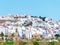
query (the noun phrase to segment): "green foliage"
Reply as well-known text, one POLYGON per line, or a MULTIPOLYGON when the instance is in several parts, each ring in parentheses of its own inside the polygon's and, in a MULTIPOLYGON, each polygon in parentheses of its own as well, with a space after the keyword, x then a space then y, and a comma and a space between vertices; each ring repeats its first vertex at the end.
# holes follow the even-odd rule
POLYGON ((60 45, 60 42, 55 42, 55 45, 60 45))
POLYGON ((14 33, 10 36, 13 36, 14 38, 14 33))
POLYGON ((55 45, 55 42, 48 42, 48 45, 55 45))
POLYGON ((60 45, 60 42, 39 42, 35 40, 36 41, 30 42, 25 42, 21 41, 19 42, 15 42, 11 41, 11 42, 8 41, 4 42, 0 42, 0 45, 56 45, 60 45), (16 44, 14 44, 14 43, 15 43, 16 44), (17 43, 18 43, 19 44, 17 44, 17 43))
POLYGON ((2 31, 0 35, 2 38, 4 35, 2 31))
POLYGON ((8 37, 8 35, 5 35, 5 37, 8 37))
POLYGON ((33 45, 39 45, 39 42, 37 41, 33 41, 33 45))
POLYGON ((3 40, 4 38, 4 36, 3 38, 4 34, 2 31, 0 35, 2 38, 3 40))
POLYGON ((55 36, 57 40, 59 36, 60 37, 59 33, 58 35, 57 33, 55 36))
POLYGON ((13 42, 13 39, 7 39, 6 37, 6 42, 13 42))
POLYGON ((29 42, 23 42, 22 41, 23 45, 25 45, 29 42))
POLYGON ((40 39, 36 39, 36 41, 40 41, 40 39))
POLYGON ((13 42, 8 42, 8 41, 3 44, 5 45, 13 45, 13 42))
POLYGON ((4 45, 13 45, 14 43, 12 39, 6 39, 6 42, 5 40, 4 45))

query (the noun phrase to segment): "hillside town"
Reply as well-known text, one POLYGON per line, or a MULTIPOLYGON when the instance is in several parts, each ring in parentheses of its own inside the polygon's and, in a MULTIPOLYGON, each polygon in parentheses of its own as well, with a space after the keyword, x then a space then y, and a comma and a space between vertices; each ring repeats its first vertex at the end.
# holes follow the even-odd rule
POLYGON ((58 21, 53 20, 47 17, 36 16, 24 15, 19 15, 21 14, 14 15, 10 14, 7 16, 0 16, 0 42, 3 38, 4 42, 6 39, 13 39, 15 42, 16 38, 17 40, 22 39, 29 39, 27 40, 32 39, 39 39, 40 40, 45 39, 49 39, 53 38, 56 39, 57 38, 56 35, 60 36, 60 20, 58 21))

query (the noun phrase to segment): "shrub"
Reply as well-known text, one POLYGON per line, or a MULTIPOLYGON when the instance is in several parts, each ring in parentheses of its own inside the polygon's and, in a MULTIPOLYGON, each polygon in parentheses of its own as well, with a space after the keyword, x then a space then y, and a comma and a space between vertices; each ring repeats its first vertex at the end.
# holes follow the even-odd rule
POLYGON ((39 42, 37 41, 33 41, 33 45, 39 45, 39 42))
POLYGON ((3 44, 6 45, 13 45, 14 42, 9 42, 7 41, 3 44))
POLYGON ((59 34, 55 34, 56 39, 58 39, 59 36, 60 38, 60 35, 59 34))
POLYGON ((23 45, 25 45, 29 42, 23 42, 22 41, 23 45))
POLYGON ((55 45, 55 42, 48 42, 48 45, 55 45))
POLYGON ((55 42, 55 45, 60 45, 60 42, 55 42))

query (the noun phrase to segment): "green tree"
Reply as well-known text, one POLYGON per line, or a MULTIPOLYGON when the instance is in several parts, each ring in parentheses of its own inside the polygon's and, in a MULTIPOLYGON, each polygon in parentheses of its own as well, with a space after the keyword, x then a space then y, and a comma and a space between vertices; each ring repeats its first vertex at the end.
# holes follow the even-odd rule
POLYGON ((4 33, 2 31, 0 35, 2 38, 3 40, 4 33))

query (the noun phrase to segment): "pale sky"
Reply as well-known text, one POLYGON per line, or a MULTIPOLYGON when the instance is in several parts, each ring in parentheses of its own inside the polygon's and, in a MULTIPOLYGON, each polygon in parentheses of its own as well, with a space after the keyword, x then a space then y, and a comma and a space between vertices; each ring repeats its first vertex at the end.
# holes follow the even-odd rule
POLYGON ((56 20, 60 20, 60 0, 0 0, 0 16, 2 16, 10 14, 26 14, 38 16, 48 17, 53 19, 56 20))

